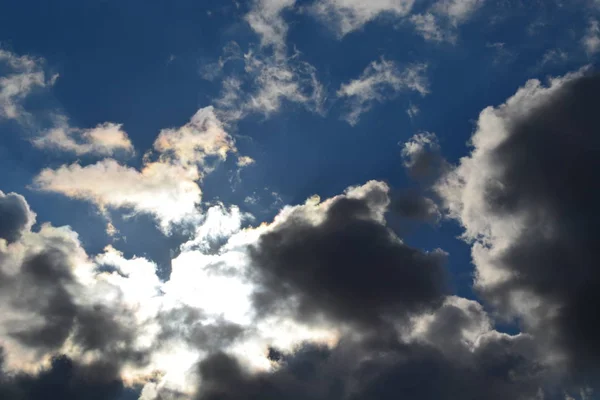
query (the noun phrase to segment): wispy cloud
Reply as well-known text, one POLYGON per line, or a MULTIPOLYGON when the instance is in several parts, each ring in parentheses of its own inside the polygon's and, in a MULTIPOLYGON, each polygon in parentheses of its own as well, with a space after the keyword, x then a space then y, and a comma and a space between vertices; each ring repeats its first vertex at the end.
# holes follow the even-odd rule
POLYGON ((379 61, 373 61, 363 72, 360 77, 342 85, 337 92, 337 97, 347 99, 348 112, 344 115, 344 119, 353 126, 358 122, 361 115, 369 110, 377 102, 381 103, 396 96, 403 91, 414 91, 423 96, 429 93, 429 84, 425 73, 427 68, 427 64, 417 64, 409 65, 402 69, 394 62, 383 58, 379 61))

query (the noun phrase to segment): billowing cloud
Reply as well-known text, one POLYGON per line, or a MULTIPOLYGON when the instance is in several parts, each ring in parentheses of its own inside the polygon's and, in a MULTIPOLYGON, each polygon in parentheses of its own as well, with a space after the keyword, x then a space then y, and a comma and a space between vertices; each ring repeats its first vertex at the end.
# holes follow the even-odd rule
POLYGON ((402 91, 414 91, 423 96, 429 92, 428 81, 425 75, 427 64, 408 65, 402 71, 395 62, 383 58, 378 61, 373 61, 363 72, 360 77, 342 85, 337 92, 338 97, 347 99, 349 111, 344 117, 352 126, 359 122, 361 114, 369 111, 375 102, 382 102, 395 97, 402 91))
POLYGON ((317 16, 325 21, 332 26, 340 37, 363 27, 366 23, 371 21, 384 14, 390 14, 396 17, 403 17, 410 13, 415 0, 375 0, 366 2, 359 0, 318 0, 313 7, 313 11, 317 16))
POLYGON ((397 194, 391 199, 390 210, 405 218, 436 223, 441 219, 441 213, 438 206, 435 201, 428 197, 415 191, 404 191, 397 194))
POLYGON ((444 306, 421 322, 418 330, 421 340, 404 341, 384 336, 374 336, 361 339, 346 336, 335 346, 331 347, 310 343, 299 345, 292 353, 273 349, 269 353, 276 368, 271 372, 252 373, 233 356, 219 351, 202 361, 197 367, 201 380, 196 400, 239 400, 261 398, 319 399, 350 400, 413 398, 432 400, 463 398, 516 399, 534 399, 547 394, 541 389, 543 368, 535 362, 535 353, 532 349, 531 338, 522 335, 512 336, 500 334, 489 327, 486 316, 477 303, 461 299, 450 298, 444 306))
POLYGON ((34 223, 36 215, 30 209, 28 204, 22 195, 14 193, 5 194, 0 190, 0 214, 2 217, 0 220, 0 239, 4 239, 8 243, 16 241, 21 237, 22 233, 30 229, 34 223))
POLYGON ((67 121, 63 120, 59 125, 47 131, 31 141, 36 147, 71 152, 77 155, 89 154, 106 155, 112 155, 116 152, 121 151, 127 153, 133 152, 133 146, 126 132, 122 129, 122 125, 108 122, 100 124, 93 128, 87 129, 82 129, 70 127, 67 121))
POLYGON ((28 56, 19 56, 6 50, 0 49, 0 69, 8 71, 0 76, 0 119, 26 120, 30 115, 23 109, 22 102, 37 88, 44 88, 53 84, 56 76, 49 78, 45 74, 43 66, 43 60, 28 56))
POLYGON ((600 143, 598 133, 600 125, 596 110, 599 103, 600 79, 598 75, 580 71, 550 80, 548 87, 536 80, 530 80, 502 105, 484 109, 481 113, 472 140, 473 150, 438 186, 439 193, 445 198, 447 211, 463 225, 465 238, 473 243, 472 255, 476 268, 475 287, 506 317, 518 317, 526 331, 534 334, 537 343, 543 347, 546 358, 556 364, 569 369, 572 375, 591 385, 598 381, 597 366, 600 359, 600 326, 593 316, 600 303, 597 287, 600 283, 600 275, 597 267, 599 255, 595 241, 597 236, 599 192, 595 183, 600 172, 600 143))
POLYGON ((93 164, 82 166, 78 164, 64 165, 56 169, 44 169, 35 179, 36 187, 41 190, 60 193, 70 197, 91 201, 100 207, 129 208, 135 211, 154 215, 159 221, 163 230, 168 230, 170 225, 198 216, 197 207, 201 200, 201 190, 198 183, 205 173, 211 172, 214 167, 214 161, 224 160, 228 154, 237 152, 234 142, 215 115, 212 106, 199 110, 188 123, 176 129, 164 129, 153 144, 159 158, 155 161, 146 160, 141 170, 123 165, 112 159, 105 159, 93 164))
POLYGON ((411 176, 417 179, 424 180, 436 179, 443 174, 447 167, 445 159, 441 156, 440 148, 437 137, 434 133, 428 132, 421 132, 414 135, 407 141, 403 145, 402 151, 403 163, 405 167, 411 176))
POLYGON ((317 320, 323 317, 341 322, 355 323, 365 327, 384 323, 387 319, 400 318, 429 308, 439 302, 445 291, 443 263, 446 255, 441 249, 426 253, 405 245, 385 224, 382 218, 389 204, 388 188, 384 183, 372 181, 362 186, 348 189, 345 194, 320 203, 315 199, 302 206, 284 211, 268 232, 262 235, 250 254, 255 267, 260 289, 254 294, 254 303, 259 313, 268 314, 282 310, 302 320, 317 320))

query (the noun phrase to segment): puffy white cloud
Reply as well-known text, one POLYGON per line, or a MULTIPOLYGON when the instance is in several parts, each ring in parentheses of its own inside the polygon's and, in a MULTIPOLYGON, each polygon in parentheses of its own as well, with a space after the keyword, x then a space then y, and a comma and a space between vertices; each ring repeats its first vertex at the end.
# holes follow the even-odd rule
POLYGON ((360 77, 342 85, 337 92, 338 97, 347 99, 349 111, 343 118, 352 125, 358 123, 361 115, 371 109, 375 102, 382 102, 395 97, 402 91, 414 91, 424 96, 429 92, 427 79, 425 72, 427 68, 427 64, 418 64, 410 65, 401 70, 395 62, 386 60, 383 58, 379 61, 373 61, 363 72, 360 77))
POLYGON ((176 129, 166 129, 161 131, 153 146, 158 154, 158 160, 154 161, 146 160, 140 170, 123 165, 112 159, 105 159, 93 164, 82 166, 78 164, 64 165, 56 169, 45 169, 35 178, 35 184, 38 189, 60 193, 72 198, 84 199, 92 202, 101 207, 130 208, 137 212, 148 213, 155 216, 159 221, 162 229, 167 232, 173 223, 179 223, 199 217, 197 208, 201 200, 201 190, 198 184, 204 174, 211 172, 214 166, 210 159, 224 160, 229 153, 237 153, 233 139, 229 136, 216 116, 212 107, 208 107, 199 110, 188 123, 176 129))
POLYGON ((104 155, 112 155, 116 152, 121 151, 128 153, 133 153, 133 146, 126 132, 122 129, 122 125, 108 122, 100 124, 93 128, 87 129, 71 128, 65 120, 64 122, 53 128, 47 131, 37 138, 32 139, 32 143, 39 148, 44 148, 53 149, 75 153, 77 155, 91 154, 104 155))

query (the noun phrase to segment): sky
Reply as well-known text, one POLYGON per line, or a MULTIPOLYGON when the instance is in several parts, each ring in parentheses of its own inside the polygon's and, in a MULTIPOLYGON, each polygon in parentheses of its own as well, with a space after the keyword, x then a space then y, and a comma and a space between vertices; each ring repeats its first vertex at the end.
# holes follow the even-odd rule
POLYGON ((292 400, 455 399, 591 400, 600 398, 599 238, 600 108, 600 2, 596 0, 200 0, 0 1, 0 395, 3 400, 238 400, 287 398, 292 400))

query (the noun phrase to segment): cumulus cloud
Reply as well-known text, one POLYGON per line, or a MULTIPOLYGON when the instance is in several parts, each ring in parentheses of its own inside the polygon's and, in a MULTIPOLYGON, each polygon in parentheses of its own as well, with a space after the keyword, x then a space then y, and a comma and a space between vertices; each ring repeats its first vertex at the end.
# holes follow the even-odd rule
POLYGON ((437 223, 441 218, 441 213, 438 206, 434 200, 421 194, 416 191, 404 191, 397 194, 391 199, 390 210, 395 212, 403 217, 420 221, 437 223))
POLYGON ((0 239, 4 239, 9 244, 19 239, 23 233, 31 228, 35 221, 36 215, 30 209, 28 204, 22 195, 14 193, 5 194, 0 190, 0 215, 3 217, 0 220, 0 239))
POLYGON ((472 255, 476 268, 475 287, 506 317, 518 317, 527 332, 534 334, 547 359, 565 368, 582 383, 597 383, 597 366, 600 358, 599 325, 593 316, 600 303, 596 288, 600 282, 597 265, 599 255, 595 244, 599 196, 595 182, 600 169, 598 132, 600 124, 595 110, 599 101, 600 77, 580 71, 550 80, 547 86, 536 80, 530 80, 502 105, 484 109, 481 113, 472 139, 473 151, 438 184, 438 191, 445 198, 447 211, 462 224, 465 230, 464 237, 473 243, 472 255))
POLYGON ((339 36, 342 37, 351 32, 360 29, 367 23, 382 15, 389 14, 395 17, 403 17, 410 13, 415 0, 376 0, 367 2, 359 0, 317 0, 312 8, 315 15, 330 24, 339 36))
POLYGON ((121 151, 128 153, 133 152, 133 146, 128 137, 127 133, 122 129, 122 125, 108 122, 100 124, 93 128, 87 129, 71 128, 65 120, 59 125, 47 131, 40 136, 31 141, 37 148, 45 148, 71 152, 77 155, 91 154, 104 155, 112 155, 116 152, 121 151))
POLYGON ((361 115, 369 110, 377 102, 381 103, 396 96, 403 91, 414 91, 423 96, 429 93, 428 82, 425 72, 427 68, 427 64, 418 64, 406 66, 402 71, 394 61, 388 61, 383 58, 378 61, 373 61, 363 72, 360 77, 342 85, 337 92, 338 97, 347 99, 349 111, 343 118, 352 125, 358 123, 361 115))
POLYGON ((360 187, 350 188, 345 194, 320 203, 315 199, 302 206, 287 210, 277 219, 269 232, 262 235, 251 253, 260 288, 254 295, 254 304, 258 311, 267 315, 282 309, 302 320, 314 320, 320 317, 367 326, 373 326, 384 323, 387 318, 399 318, 433 307, 444 295, 445 287, 443 264, 446 255, 441 249, 428 253, 407 246, 386 226, 382 217, 389 204, 388 187, 380 182, 372 181, 360 187))
POLYGON ((188 123, 179 128, 162 130, 154 143, 154 148, 158 154, 158 158, 155 162, 147 159, 140 170, 123 165, 112 159, 105 159, 93 164, 82 166, 78 164, 64 165, 55 169, 45 169, 35 178, 35 185, 40 190, 60 193, 69 197, 91 201, 102 209, 106 207, 121 208, 130 208, 137 212, 147 213, 155 216, 159 221, 163 230, 167 231, 171 225, 197 216, 197 207, 201 200, 201 190, 198 184, 204 174, 211 172, 214 168, 214 161, 224 160, 229 153, 237 153, 233 140, 225 130, 216 116, 212 107, 207 107, 199 110, 188 123))
POLYGON ((0 72, 3 72, 0 78, 0 119, 12 119, 20 121, 26 120, 30 116, 23 107, 22 102, 37 88, 44 88, 53 85, 56 76, 48 78, 44 71, 43 64, 43 60, 28 56, 20 56, 8 51, 0 49, 0 72))
POLYGON ((239 400, 258 398, 325 399, 392 399, 416 397, 423 399, 455 399, 457 395, 467 398, 505 399, 509 398, 534 399, 545 394, 541 388, 541 366, 536 364, 529 337, 504 335, 490 329, 486 322, 486 315, 478 304, 462 299, 451 299, 422 325, 419 332, 422 338, 417 341, 402 341, 384 336, 375 336, 359 339, 350 336, 342 338, 337 345, 330 347, 308 342, 298 346, 293 352, 270 350, 276 368, 271 372, 252 373, 233 356, 219 351, 199 363, 198 370, 201 380, 196 400, 218 399, 239 400))
POLYGON ((443 174, 447 167, 446 162, 441 153, 437 137, 434 133, 426 132, 421 132, 414 135, 407 141, 403 145, 402 151, 403 163, 410 175, 415 178, 421 180, 430 180, 438 178, 443 174))

